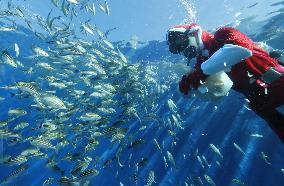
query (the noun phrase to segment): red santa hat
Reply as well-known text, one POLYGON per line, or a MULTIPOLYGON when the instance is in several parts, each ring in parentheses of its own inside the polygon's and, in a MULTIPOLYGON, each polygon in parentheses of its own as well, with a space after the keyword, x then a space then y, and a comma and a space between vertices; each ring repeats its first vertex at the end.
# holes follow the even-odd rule
POLYGON ((197 32, 198 39, 200 46, 201 51, 204 47, 204 45, 202 39, 202 30, 200 26, 196 23, 190 23, 192 24, 187 24, 177 25, 172 28, 168 30, 169 32, 173 31, 174 32, 178 32, 190 34, 191 33, 197 32))

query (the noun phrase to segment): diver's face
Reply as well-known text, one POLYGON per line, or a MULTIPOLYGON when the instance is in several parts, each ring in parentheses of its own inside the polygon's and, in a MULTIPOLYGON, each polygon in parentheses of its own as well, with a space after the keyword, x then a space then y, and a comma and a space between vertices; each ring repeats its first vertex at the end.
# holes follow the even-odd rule
POLYGON ((188 34, 189 45, 192 46, 196 47, 197 49, 198 47, 198 38, 197 40, 198 36, 197 32, 193 32, 193 33, 188 34))
POLYGON ((183 51, 188 45, 188 38, 186 34, 185 33, 175 32, 169 32, 167 36, 167 43, 169 46, 169 51, 174 54, 177 54, 183 52, 183 51))
POLYGON ((182 53, 183 55, 189 59, 196 57, 198 52, 198 46, 197 33, 191 33, 189 34, 177 32, 172 32, 167 34, 167 42, 169 46, 169 51, 174 54, 182 53))
POLYGON ((188 36, 188 45, 183 51, 183 55, 189 59, 189 60, 197 56, 198 52, 199 46, 197 38, 197 33, 190 33, 188 36))

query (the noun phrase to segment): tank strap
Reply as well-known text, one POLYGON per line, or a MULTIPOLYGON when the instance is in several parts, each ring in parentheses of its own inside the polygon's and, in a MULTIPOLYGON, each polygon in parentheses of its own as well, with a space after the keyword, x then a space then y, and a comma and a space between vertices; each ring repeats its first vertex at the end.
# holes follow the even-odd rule
POLYGON ((279 63, 280 64, 284 66, 284 56, 279 56, 281 57, 277 58, 277 60, 279 63))
POLYGON ((284 116, 284 104, 280 105, 280 106, 276 108, 276 112, 277 110, 281 115, 282 113, 283 118, 284 116))
POLYGON ((273 67, 270 67, 265 73, 264 72, 260 78, 263 82, 267 84, 271 84, 282 76, 284 75, 284 74, 278 71, 273 67))

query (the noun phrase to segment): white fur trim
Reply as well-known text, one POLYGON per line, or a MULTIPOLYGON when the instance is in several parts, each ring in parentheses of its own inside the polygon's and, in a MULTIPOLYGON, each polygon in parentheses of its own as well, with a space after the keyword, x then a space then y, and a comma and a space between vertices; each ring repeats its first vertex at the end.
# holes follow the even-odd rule
POLYGON ((204 49, 204 45, 202 39, 202 28, 199 26, 195 26, 191 28, 188 33, 191 34, 189 33, 197 32, 199 45, 199 49, 202 50, 204 49))
POLYGON ((204 49, 204 45, 202 39, 202 31, 201 27, 199 27, 198 32, 198 37, 200 50, 203 50, 204 49))
MULTIPOLYGON (((199 49, 202 50, 204 49, 204 45, 202 39, 202 28, 199 26, 194 26, 189 30, 188 34, 195 32, 197 32, 198 38, 197 37, 199 44, 199 49)), ((167 31, 169 32, 173 31, 175 32, 179 32, 184 33, 188 30, 186 28, 178 27, 176 28, 172 28, 167 31)))
POLYGON ((204 73, 208 75, 211 75, 219 72, 229 68, 247 58, 251 56, 252 56, 252 51, 246 48, 240 46, 229 44, 225 44, 223 47, 218 50, 207 60, 201 64, 201 68, 204 73))
POLYGON ((192 27, 189 31, 189 33, 192 33, 197 31, 202 30, 200 26, 196 26, 192 27))
POLYGON ((169 33, 171 31, 185 33, 186 31, 186 29, 184 28, 171 28, 170 30, 169 28, 169 33))

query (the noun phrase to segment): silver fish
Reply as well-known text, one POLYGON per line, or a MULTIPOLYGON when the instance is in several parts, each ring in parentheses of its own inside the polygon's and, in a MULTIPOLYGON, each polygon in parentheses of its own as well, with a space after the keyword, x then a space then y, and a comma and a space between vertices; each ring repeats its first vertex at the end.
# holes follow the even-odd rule
POLYGON ((78 185, 78 182, 73 179, 69 178, 65 176, 64 176, 60 178, 56 181, 61 185, 78 185))
POLYGON ((15 126, 14 129, 15 130, 23 129, 27 127, 28 125, 29 127, 29 123, 27 122, 21 122, 15 126))
POLYGON ((15 85, 15 87, 19 89, 24 92, 26 92, 32 95, 40 96, 42 94, 40 94, 38 89, 33 83, 25 82, 17 82, 15 85))
POLYGON ((36 147, 46 149, 53 149, 57 151, 57 147, 53 145, 52 144, 49 140, 45 139, 38 137, 40 138, 35 138, 31 140, 30 141, 31 144, 36 147))
POLYGON ((247 184, 243 182, 238 179, 232 179, 232 183, 239 185, 246 186, 244 185, 248 185, 247 184))
POLYGON ((155 175, 154 171, 151 170, 149 173, 146 184, 146 186, 151 186, 154 182, 155 184, 155 175))
POLYGON ((105 4, 104 9, 106 14, 109 15, 110 13, 109 6, 106 0, 105 1, 105 2, 104 6, 105 4))
POLYGON ((16 116, 17 117, 22 116, 27 114, 28 113, 24 110, 19 108, 14 108, 16 109, 9 109, 8 112, 9 116, 16 116))
POLYGON ((163 156, 163 159, 165 168, 169 167, 168 166, 167 161, 165 156, 163 156))
POLYGON ((79 118, 79 119, 83 121, 98 121, 102 119, 103 118, 99 115, 95 113, 86 113, 79 118))
POLYGON ((70 9, 70 3, 68 1, 64 0, 63 0, 61 6, 61 10, 66 17, 68 16, 70 9))
POLYGON ((167 102, 167 104, 171 111, 176 112, 177 111, 177 107, 173 101, 172 99, 168 99, 167 102))
POLYGON ((223 158, 223 156, 220 151, 214 144, 210 144, 209 146, 213 152, 214 152, 222 158, 223 158))
POLYGON ((206 174, 204 174, 204 177, 207 182, 212 186, 216 186, 216 185, 212 178, 206 174))
POLYGON ((94 30, 88 22, 84 22, 86 23, 81 24, 81 30, 82 30, 86 33, 88 33, 92 35, 94 35, 94 30))
POLYGON ((203 155, 202 154, 202 158, 206 165, 209 167, 211 166, 207 161, 206 157, 203 155))
POLYGON ((87 157, 82 161, 83 160, 78 161, 75 167, 71 170, 71 174, 74 176, 78 175, 80 172, 85 171, 85 170, 89 165, 92 159, 93 158, 87 157))
POLYGON ((20 51, 19 47, 17 43, 14 44, 14 45, 16 56, 17 58, 19 56, 20 52, 20 51))
POLYGON ((57 7, 59 6, 59 0, 51 0, 53 4, 57 7))
POLYGON ((5 177, 4 178, 1 183, 8 183, 17 177, 29 168, 27 167, 29 166, 23 165, 17 168, 7 176, 5 177))
POLYGON ((97 0, 98 6, 99 4, 99 8, 102 12, 106 13, 105 7, 98 2, 100 1, 97 0))
POLYGON ((108 41, 104 39, 103 40, 102 39, 103 43, 111 49, 114 50, 115 49, 113 45, 108 41))
POLYGON ((221 165, 219 161, 216 161, 216 163, 220 168, 221 166, 221 165))
POLYGON ((11 165, 20 165, 26 162, 27 160, 27 158, 26 157, 22 155, 19 155, 15 157, 11 157, 5 161, 4 160, 4 164, 11 165))
POLYGON ((263 135, 259 134, 251 134, 250 136, 258 138, 263 138, 263 135))
POLYGON ((167 156, 169 163, 170 161, 175 168, 176 166, 176 164, 173 156, 168 150, 167 152, 167 156))
POLYGON ((42 94, 41 98, 40 98, 43 104, 46 105, 47 108, 58 110, 61 109, 67 109, 67 108, 62 100, 57 97, 57 96, 49 94, 42 94))
POLYGON ((39 56, 48 57, 49 56, 48 52, 47 52, 41 48, 34 45, 32 45, 32 50, 35 55, 39 56))
POLYGON ((52 177, 48 178, 43 182, 42 186, 46 186, 51 185, 54 179, 55 178, 50 178, 52 177))
POLYGON ((83 171, 76 179, 76 180, 80 180, 90 178, 98 175, 99 173, 100 172, 96 169, 90 169, 83 171))
POLYGON ((202 168, 204 168, 204 166, 202 160, 198 155, 197 158, 197 159, 202 168))
POLYGON ((91 9, 94 16, 96 15, 96 12, 95 5, 96 4, 92 3, 92 9, 91 9))
POLYGON ((234 143, 233 142, 234 147, 244 155, 245 155, 245 153, 238 144, 234 143))
POLYGON ((78 4, 78 1, 76 0, 67 0, 69 3, 74 4, 78 4))
POLYGON ((1 56, 1 60, 2 62, 11 66, 15 68, 18 67, 18 64, 16 60, 9 54, 7 50, 3 50, 5 51, 2 51, 1 56))
POLYGON ((261 157, 264 161, 266 164, 271 165, 271 164, 268 160, 268 156, 264 154, 266 153, 262 152, 261 153, 261 157))
POLYGON ((156 147, 162 152, 162 150, 157 140, 157 139, 154 138, 153 141, 156 147))
POLYGON ((9 32, 13 31, 17 29, 16 25, 12 25, 14 26, 0 27, 0 32, 9 32))
POLYGON ((16 7, 15 9, 16 13, 16 15, 20 17, 24 17, 24 13, 21 9, 20 7, 16 7))

